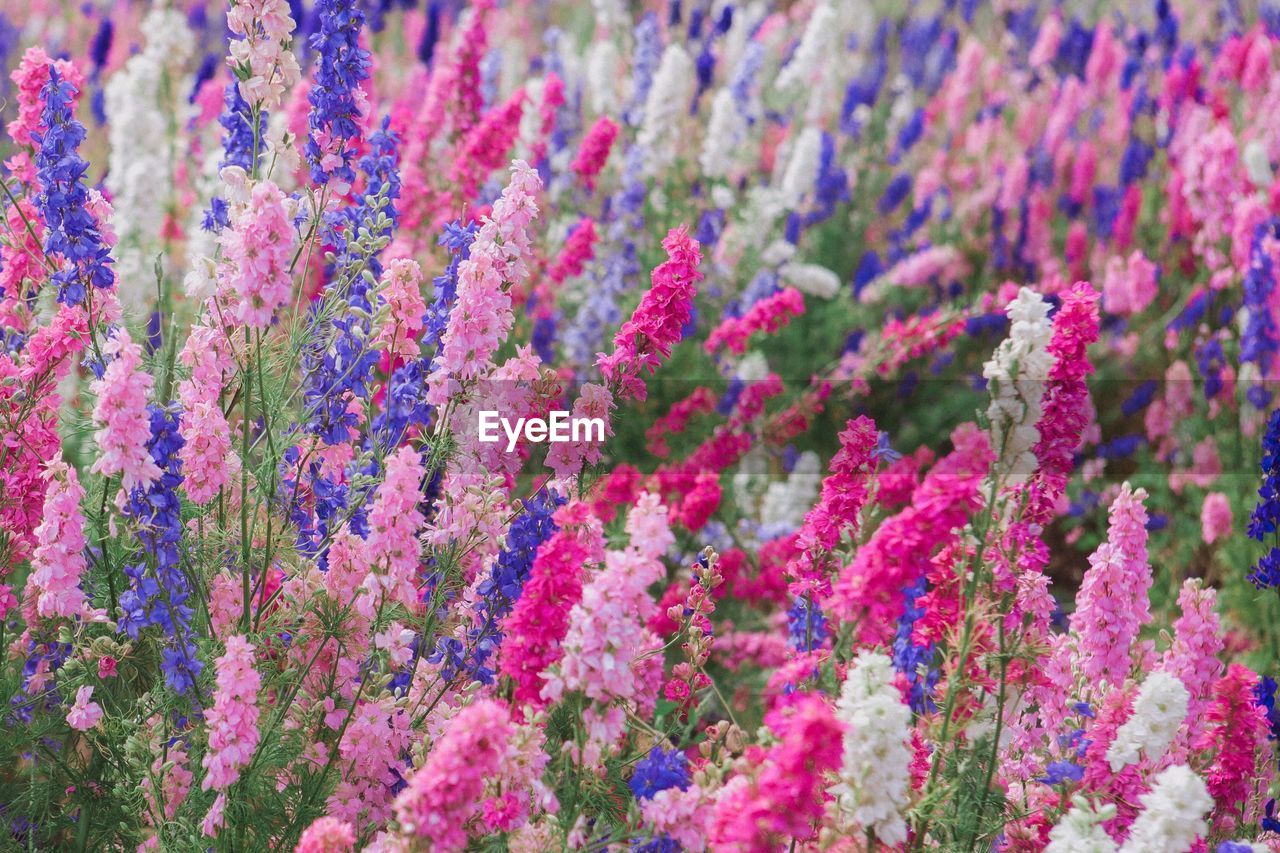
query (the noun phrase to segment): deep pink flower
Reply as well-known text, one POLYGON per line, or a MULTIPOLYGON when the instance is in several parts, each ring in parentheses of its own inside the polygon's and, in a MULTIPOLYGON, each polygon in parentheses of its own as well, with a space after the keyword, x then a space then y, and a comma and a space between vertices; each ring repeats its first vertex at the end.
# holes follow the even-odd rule
POLYGON ((570 167, 578 176, 588 190, 594 189, 596 179, 603 168, 620 129, 619 124, 607 116, 600 116, 584 136, 576 156, 570 167))
POLYGON ((690 237, 684 227, 669 232, 662 244, 669 258, 652 271, 652 287, 645 293, 636 309, 614 337, 614 351, 611 355, 600 354, 597 363, 606 379, 618 386, 620 398, 646 399, 646 388, 640 377, 642 372, 654 373, 663 360, 669 356, 691 316, 697 285, 704 275, 697 269, 702 260, 698 242, 690 237))
POLYGON ((757 332, 774 333, 787 326, 792 318, 801 315, 804 311, 803 295, 793 287, 787 287, 755 303, 741 317, 728 317, 710 332, 704 344, 704 350, 713 354, 723 346, 739 356, 744 353, 751 336, 757 332))
POLYGON ((815 825, 823 815, 823 795, 841 761, 843 729, 821 694, 803 694, 766 715, 766 724, 780 742, 764 751, 755 746, 747 756, 749 764, 757 767, 753 777, 736 777, 725 786, 716 804, 709 833, 713 849, 763 853, 783 848, 795 839, 802 841, 814 837, 815 825))

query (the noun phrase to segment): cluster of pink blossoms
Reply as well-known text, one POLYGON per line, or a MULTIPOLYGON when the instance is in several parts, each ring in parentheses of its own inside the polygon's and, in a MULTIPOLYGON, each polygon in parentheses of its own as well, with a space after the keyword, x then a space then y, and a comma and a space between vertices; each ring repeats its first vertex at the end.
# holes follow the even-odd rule
POLYGON ((509 712, 501 705, 490 700, 481 700, 464 709, 452 720, 446 733, 431 751, 426 763, 411 776, 406 787, 396 798, 395 807, 398 822, 409 836, 428 840, 433 848, 448 853, 465 849, 468 838, 467 824, 479 811, 487 784, 503 769, 513 731, 509 712))
POLYGON ((652 271, 652 287, 644 295, 633 313, 614 337, 614 352, 608 355, 600 354, 597 364, 605 378, 619 387, 619 397, 643 400, 647 395, 641 372, 653 373, 680 339, 691 314, 694 296, 703 275, 698 269, 702 259, 699 244, 681 227, 668 233, 662 244, 668 259, 652 271))
POLYGON ((102 347, 107 363, 101 377, 91 382, 91 389, 98 399, 93 411, 93 420, 98 429, 94 435, 101 452, 90 471, 108 477, 121 476, 121 495, 153 482, 161 475, 147 448, 150 431, 147 409, 148 397, 154 385, 154 378, 143 369, 141 349, 124 329, 116 329, 102 347))
POLYGON ((42 520, 34 532, 37 544, 31 559, 32 571, 28 578, 27 599, 35 604, 35 611, 41 618, 74 617, 85 607, 86 598, 80 586, 86 566, 84 521, 79 505, 85 495, 75 470, 60 459, 50 460, 45 476, 50 483, 45 493, 42 520))
POLYGON ((252 329, 264 329, 270 326, 277 313, 293 296, 291 269, 293 258, 294 229, 286 195, 271 181, 261 181, 252 187, 246 204, 233 215, 231 227, 223 231, 219 240, 222 251, 219 279, 222 290, 221 298, 230 306, 234 319, 252 329))
POLYGON ((217 687, 213 707, 207 711, 210 750, 201 761, 207 773, 202 784, 204 789, 225 792, 240 776, 240 772, 252 760, 259 741, 258 717, 259 711, 257 706, 261 677, 255 668, 254 647, 243 636, 233 635, 225 640, 225 653, 216 661, 217 687))

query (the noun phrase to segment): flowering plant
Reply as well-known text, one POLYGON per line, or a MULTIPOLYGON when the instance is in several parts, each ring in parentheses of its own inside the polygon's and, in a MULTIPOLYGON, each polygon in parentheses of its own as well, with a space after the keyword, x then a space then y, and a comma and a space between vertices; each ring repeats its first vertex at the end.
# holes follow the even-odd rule
POLYGON ((1032 4, 553 0, 316 0, 40 3, 0 11, 4 119, 0 298, 0 850, 545 851, 1280 851, 1275 779, 1280 651, 1280 408, 1272 412, 1280 359, 1280 6, 1169 2, 1091 16, 1032 4), (565 416, 599 426, 565 441, 545 429, 565 416), (494 415, 528 426, 495 443, 482 428, 494 415))

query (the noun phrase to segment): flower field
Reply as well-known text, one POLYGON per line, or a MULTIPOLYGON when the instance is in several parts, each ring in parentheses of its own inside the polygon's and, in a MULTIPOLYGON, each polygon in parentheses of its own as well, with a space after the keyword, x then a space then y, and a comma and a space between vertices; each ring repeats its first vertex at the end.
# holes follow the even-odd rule
POLYGON ((1280 852, 1280 709, 1280 2, 1037 3, 1032 0, 392 0, 3 0, 0 20, 0 851, 588 851, 1200 853, 1280 852))

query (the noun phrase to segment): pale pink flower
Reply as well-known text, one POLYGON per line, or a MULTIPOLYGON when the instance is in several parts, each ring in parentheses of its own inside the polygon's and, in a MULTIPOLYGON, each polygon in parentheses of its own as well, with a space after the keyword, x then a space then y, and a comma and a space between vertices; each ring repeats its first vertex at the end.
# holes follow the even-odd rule
POLYGON ((380 282, 379 298, 381 303, 373 343, 374 347, 387 350, 393 358, 411 359, 419 353, 416 339, 423 329, 423 319, 426 309, 421 293, 422 271, 417 262, 410 259, 396 259, 389 262, 380 282))
POLYGON ((123 328, 118 328, 102 348, 109 360, 101 378, 91 382, 90 389, 98 397, 93 412, 93 421, 99 428, 95 435, 101 453, 90 471, 109 477, 120 474, 123 493, 146 486, 158 479, 161 473, 146 446, 150 438, 147 398, 154 384, 153 377, 143 370, 141 349, 123 328))
POLYGON ((237 635, 226 639, 226 651, 216 662, 217 688, 213 707, 205 713, 209 731, 208 749, 201 763, 207 772, 201 788, 224 791, 239 779, 241 769, 249 763, 255 753, 259 738, 257 698, 261 678, 254 668, 254 648, 244 637, 237 635))
POLYGON ((356 837, 351 824, 330 816, 323 816, 314 821, 303 833, 294 853, 348 853, 354 849, 356 837))
POLYGON ((1212 492, 1205 496, 1201 511, 1202 536, 1206 544, 1212 544, 1229 536, 1232 531, 1233 518, 1230 503, 1226 495, 1220 492, 1212 492))
POLYGON ((79 731, 87 731, 97 726, 103 716, 102 708, 95 702, 91 701, 91 697, 95 688, 91 686, 81 686, 77 690, 74 702, 66 717, 68 725, 79 731))
POLYGON ((44 500, 42 521, 34 532, 37 545, 31 559, 32 571, 28 579, 28 594, 36 594, 36 611, 43 617, 73 617, 85 607, 85 596, 80 587, 80 580, 86 568, 84 522, 79 505, 85 494, 74 469, 67 465, 60 456, 50 461, 43 476, 50 482, 44 500))
POLYGON ((420 552, 420 545, 417 534, 425 519, 419 508, 424 470, 417 451, 412 446, 405 446, 386 459, 386 471, 384 479, 378 490, 368 518, 371 530, 366 541, 369 558, 377 573, 368 576, 365 583, 379 586, 407 607, 414 607, 417 601, 416 586, 420 552))
POLYGON ((508 710, 492 700, 481 700, 459 712, 436 742, 423 765, 409 778, 407 787, 395 799, 395 814, 405 834, 428 841, 431 849, 447 853, 464 850, 468 837, 468 824, 478 813, 487 781, 501 770, 514 733, 508 710))
POLYGON ((236 320, 251 328, 264 329, 269 327, 277 311, 287 304, 292 294, 291 268, 294 232, 285 194, 271 181, 262 181, 252 187, 247 205, 232 216, 231 227, 224 230, 219 239, 224 256, 218 271, 222 296, 232 307, 236 320))

